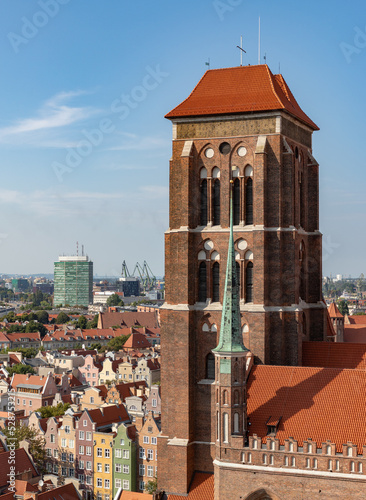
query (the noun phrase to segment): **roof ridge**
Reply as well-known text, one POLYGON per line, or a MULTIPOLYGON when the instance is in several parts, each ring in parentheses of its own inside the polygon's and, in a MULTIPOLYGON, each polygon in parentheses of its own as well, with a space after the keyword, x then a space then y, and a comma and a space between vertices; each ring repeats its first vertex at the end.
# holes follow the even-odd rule
POLYGON ((267 65, 265 65, 269 78, 271 87, 273 91, 275 97, 279 103, 282 109, 285 109, 285 107, 283 103, 277 94, 277 93, 274 87, 273 80, 274 76, 267 65))

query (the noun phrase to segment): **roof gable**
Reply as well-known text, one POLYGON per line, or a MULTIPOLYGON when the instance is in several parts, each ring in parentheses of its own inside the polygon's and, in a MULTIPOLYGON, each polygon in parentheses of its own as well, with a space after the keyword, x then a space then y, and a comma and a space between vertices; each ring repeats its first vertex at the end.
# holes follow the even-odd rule
POLYGON ((273 75, 267 65, 257 65, 255 66, 243 66, 210 70, 206 71, 203 76, 189 96, 189 97, 167 114, 166 118, 172 119, 182 117, 206 116, 230 114, 237 114, 279 110, 285 111, 298 119, 314 130, 318 130, 317 126, 301 109, 286 83, 282 75, 273 75))

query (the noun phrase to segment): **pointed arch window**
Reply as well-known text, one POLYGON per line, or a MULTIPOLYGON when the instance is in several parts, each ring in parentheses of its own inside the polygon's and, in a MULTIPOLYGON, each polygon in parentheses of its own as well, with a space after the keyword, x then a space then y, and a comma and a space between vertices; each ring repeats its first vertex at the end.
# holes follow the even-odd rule
POLYGON ((206 379, 214 380, 215 378, 215 359, 213 354, 211 353, 209 353, 206 358, 206 379))
POLYGON ((240 182, 239 178, 234 179, 233 188, 233 224, 235 225, 239 225, 240 221, 240 182))
POLYGON ((219 302, 220 300, 220 266, 218 262, 215 262, 212 267, 212 302, 219 302))
POLYGON ((214 183, 213 190, 213 201, 212 199, 213 206, 213 210, 212 208, 213 214, 213 225, 220 225, 220 180, 216 179, 214 183))
POLYGON ((199 266, 199 294, 198 301, 201 302, 206 302, 207 296, 207 269, 206 264, 205 262, 201 262, 199 266))
POLYGON ((253 302, 253 263, 249 261, 246 267, 246 279, 245 283, 246 291, 246 302, 253 302))
POLYGON ((206 226, 208 221, 207 198, 207 181, 208 180, 204 179, 201 181, 200 190, 200 224, 204 226, 206 226))
POLYGON ((252 178, 249 177, 246 181, 245 190, 245 221, 246 225, 252 225, 253 223, 253 183, 252 178))

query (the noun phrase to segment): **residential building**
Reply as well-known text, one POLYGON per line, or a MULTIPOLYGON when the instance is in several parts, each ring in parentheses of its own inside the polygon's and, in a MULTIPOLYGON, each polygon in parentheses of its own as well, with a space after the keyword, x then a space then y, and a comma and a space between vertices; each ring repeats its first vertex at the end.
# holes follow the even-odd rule
POLYGON ((160 422, 154 418, 154 417, 151 411, 146 418, 141 428, 139 426, 136 419, 136 424, 138 432, 137 434, 138 452, 137 462, 138 466, 137 475, 137 487, 138 491, 144 491, 147 483, 157 477, 158 473, 158 453, 157 442, 160 431, 160 422))
POLYGON ((92 292, 93 286, 93 264, 87 256, 60 256, 59 261, 54 263, 54 305, 64 305, 74 306, 78 305, 87 306, 93 302, 93 296, 92 292))
POLYGON ((78 367, 78 371, 80 375, 80 379, 82 383, 87 384, 91 386, 98 386, 99 372, 101 365, 95 362, 94 358, 90 355, 86 355, 84 365, 78 367))
POLYGON ((153 412, 154 416, 160 415, 161 413, 161 402, 160 389, 160 385, 152 385, 151 388, 150 392, 146 400, 145 405, 145 410, 148 412, 153 412))
POLYGON ((110 431, 108 432, 103 432, 101 431, 93 433, 94 445, 94 488, 93 492, 96 499, 99 500, 113 500, 113 448, 115 432, 110 431))
POLYGON ((43 406, 51 406, 57 392, 57 389, 53 374, 50 373, 46 376, 13 374, 10 384, 15 403, 15 411, 24 410, 24 414, 28 415, 32 412, 43 406))
POLYGON ((113 448, 113 494, 114 498, 120 488, 130 491, 136 491, 136 466, 137 462, 136 451, 136 429, 134 425, 130 424, 122 424, 114 426, 115 434, 113 448))

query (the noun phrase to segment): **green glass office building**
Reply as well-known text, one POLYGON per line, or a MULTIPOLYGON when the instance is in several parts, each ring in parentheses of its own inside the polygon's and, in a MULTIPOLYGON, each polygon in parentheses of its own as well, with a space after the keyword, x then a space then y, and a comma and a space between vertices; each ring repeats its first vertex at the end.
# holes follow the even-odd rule
POLYGON ((60 256, 59 261, 54 263, 54 305, 67 305, 74 306, 78 305, 87 306, 93 302, 93 263, 89 260, 87 256, 60 256))

